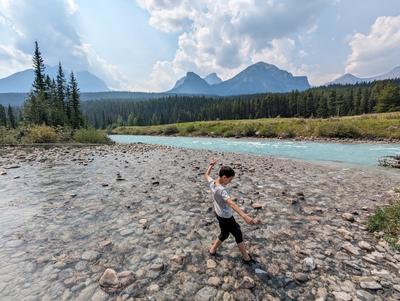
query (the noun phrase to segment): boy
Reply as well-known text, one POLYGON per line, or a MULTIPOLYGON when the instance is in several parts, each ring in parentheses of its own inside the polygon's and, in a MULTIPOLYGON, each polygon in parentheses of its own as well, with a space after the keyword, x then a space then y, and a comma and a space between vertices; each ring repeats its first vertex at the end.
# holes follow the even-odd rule
POLYGON ((253 219, 241 210, 230 197, 224 187, 231 182, 235 174, 234 170, 230 167, 226 166, 221 167, 218 178, 214 181, 210 176, 211 171, 217 161, 212 160, 209 165, 207 170, 204 175, 211 188, 213 194, 214 208, 219 224, 221 232, 218 238, 213 243, 209 251, 210 255, 215 255, 218 248, 226 238, 227 239, 230 233, 234 236, 238 247, 242 255, 244 263, 249 263, 253 262, 244 245, 242 233, 240 227, 235 220, 232 213, 232 209, 238 213, 247 224, 253 225, 259 223, 258 221, 253 219))

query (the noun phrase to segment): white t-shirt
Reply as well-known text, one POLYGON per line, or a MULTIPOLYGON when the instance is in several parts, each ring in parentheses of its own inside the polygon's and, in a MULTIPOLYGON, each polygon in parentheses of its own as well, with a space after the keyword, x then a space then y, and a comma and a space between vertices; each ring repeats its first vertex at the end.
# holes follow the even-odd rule
POLYGON ((224 186, 220 185, 216 185, 214 180, 213 180, 209 182, 210 184, 210 188, 213 194, 214 206, 215 211, 217 215, 224 218, 228 218, 232 217, 232 209, 226 202, 230 197, 226 190, 224 186))

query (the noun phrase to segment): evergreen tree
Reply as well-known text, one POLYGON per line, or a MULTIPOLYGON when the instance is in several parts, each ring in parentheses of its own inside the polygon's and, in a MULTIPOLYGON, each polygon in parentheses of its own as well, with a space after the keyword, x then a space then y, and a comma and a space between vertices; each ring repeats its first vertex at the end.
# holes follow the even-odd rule
POLYGON ((33 86, 33 93, 37 95, 41 92, 45 90, 45 70, 44 61, 41 55, 37 41, 35 41, 35 48, 33 58, 34 79, 33 86))
POLYGON ((58 71, 56 79, 56 88, 57 92, 56 105, 57 111, 60 116, 62 116, 62 120, 60 120, 60 124, 64 124, 66 120, 66 110, 65 105, 66 91, 66 84, 65 75, 62 68, 61 62, 59 62, 58 71))
POLYGON ((69 119, 70 124, 74 129, 79 128, 84 125, 83 124, 83 117, 80 110, 80 95, 78 86, 73 72, 72 71, 70 75, 69 88, 69 101, 68 105, 70 112, 70 121, 69 119))
POLYGON ((7 118, 5 109, 3 105, 1 103, 0 105, 0 127, 6 127, 7 125, 7 118))
POLYGON ((382 89, 377 98, 377 103, 375 108, 377 112, 384 112, 391 111, 400 110, 400 88, 396 85, 391 83, 387 85, 382 89))
POLYGON ((15 129, 17 125, 16 124, 16 119, 13 112, 11 105, 9 105, 8 108, 8 117, 9 127, 15 129))

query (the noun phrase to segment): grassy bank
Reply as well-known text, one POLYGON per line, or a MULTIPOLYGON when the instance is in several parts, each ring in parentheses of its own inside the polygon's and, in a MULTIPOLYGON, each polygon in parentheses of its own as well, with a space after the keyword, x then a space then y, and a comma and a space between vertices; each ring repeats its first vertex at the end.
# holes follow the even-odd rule
POLYGON ((74 130, 70 128, 41 126, 33 126, 29 127, 22 127, 15 129, 8 129, 0 126, 0 145, 19 144, 63 143, 79 143, 102 144, 109 144, 111 141, 105 132, 89 128, 89 129, 81 128, 83 129, 74 130))
POLYGON ((383 232, 383 236, 386 241, 393 247, 400 251, 400 189, 396 189, 395 191, 397 195, 391 204, 389 205, 377 208, 375 212, 369 218, 367 226, 368 230, 372 232, 379 231, 383 232))
POLYGON ((112 134, 153 135, 205 136, 234 137, 266 137, 273 138, 277 137, 286 138, 294 138, 298 137, 307 138, 340 138, 363 139, 389 139, 400 140, 400 112, 386 113, 324 119, 281 118, 265 119, 211 121, 180 123, 167 125, 147 126, 130 126, 118 127, 112 130, 112 134))

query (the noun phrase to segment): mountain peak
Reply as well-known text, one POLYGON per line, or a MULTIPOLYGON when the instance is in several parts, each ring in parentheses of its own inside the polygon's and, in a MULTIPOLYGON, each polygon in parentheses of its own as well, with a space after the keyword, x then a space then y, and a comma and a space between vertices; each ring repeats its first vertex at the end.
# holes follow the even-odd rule
POLYGON ((221 82, 222 82, 221 78, 219 78, 217 74, 214 72, 210 74, 205 77, 204 76, 204 80, 209 84, 212 85, 217 84, 221 82))

